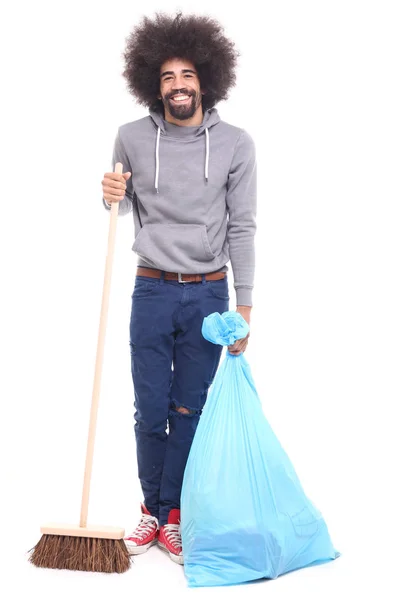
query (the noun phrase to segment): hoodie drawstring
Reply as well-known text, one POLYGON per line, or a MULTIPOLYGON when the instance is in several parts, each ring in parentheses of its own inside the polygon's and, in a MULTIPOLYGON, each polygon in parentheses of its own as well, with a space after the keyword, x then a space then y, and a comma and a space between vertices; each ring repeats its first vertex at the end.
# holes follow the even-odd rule
POLYGON ((205 128, 206 140, 206 150, 205 169, 205 177, 207 183, 208 181, 209 161, 210 148, 209 141, 209 132, 208 128, 205 128))
POLYGON ((159 158, 159 154, 160 136, 161 130, 159 126, 157 131, 156 152, 156 168, 155 181, 155 185, 156 193, 158 194, 159 171, 160 163, 159 158))
MULTIPOLYGON (((158 186, 159 184, 160 160, 159 153, 161 129, 158 125, 157 133, 155 159, 156 157, 156 166, 155 181, 154 185, 157 195, 159 192, 158 186)), ((205 179, 208 183, 209 171, 210 144, 209 137, 209 129, 205 128, 206 147, 205 166, 205 179)))

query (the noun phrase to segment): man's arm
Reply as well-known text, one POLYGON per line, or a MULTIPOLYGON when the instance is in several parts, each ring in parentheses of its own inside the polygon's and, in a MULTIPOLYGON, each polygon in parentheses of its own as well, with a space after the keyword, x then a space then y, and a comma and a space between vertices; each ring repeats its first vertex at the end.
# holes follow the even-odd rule
POLYGON ((254 283, 255 257, 254 237, 256 230, 256 159, 254 141, 244 130, 237 142, 228 178, 226 201, 229 215, 228 228, 228 238, 230 258, 234 280, 234 287, 236 291, 236 306, 252 306, 252 291, 254 283))
MULTIPOLYGON (((132 177, 127 178, 125 174, 128 172, 132 173, 132 169, 124 147, 122 143, 118 132, 115 140, 112 159, 112 171, 114 171, 115 165, 118 162, 122 163, 124 175, 122 180, 126 186, 125 194, 123 200, 119 201, 119 210, 118 214, 122 216, 129 213, 132 209, 132 205, 134 194, 132 181, 132 177)), ((103 205, 107 210, 111 210, 111 204, 105 199, 103 194, 103 205)), ((111 174, 105 174, 105 180, 107 185, 107 176, 111 176, 111 174)), ((103 190, 105 186, 103 182, 103 190)), ((108 185, 111 185, 109 181, 108 185)))
MULTIPOLYGON (((250 135, 243 131, 236 145, 228 179, 226 200, 229 214, 228 231, 229 250, 234 280, 234 286, 236 293, 236 304, 237 310, 250 325, 250 319, 252 303, 252 291, 254 283, 255 261, 255 253, 254 238, 256 230, 256 192, 257 182, 255 145, 250 135)), ((239 354, 244 351, 247 345, 249 335, 244 340, 239 340, 227 349, 233 354, 239 354)))

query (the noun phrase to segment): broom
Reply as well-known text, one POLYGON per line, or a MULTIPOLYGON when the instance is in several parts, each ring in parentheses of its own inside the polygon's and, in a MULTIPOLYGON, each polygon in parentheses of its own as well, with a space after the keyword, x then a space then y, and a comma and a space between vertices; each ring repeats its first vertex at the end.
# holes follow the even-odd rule
MULTIPOLYGON (((87 520, 95 436, 100 390, 101 373, 102 369, 112 267, 118 212, 119 207, 117 202, 112 202, 104 280, 93 389, 88 438, 80 519, 79 525, 57 524, 47 524, 41 527, 42 536, 38 543, 30 552, 29 561, 34 565, 38 567, 112 573, 122 573, 128 570, 130 566, 130 557, 124 542, 124 529, 116 527, 87 525, 87 520)), ((123 165, 118 162, 115 166, 115 172, 122 174, 123 165)))

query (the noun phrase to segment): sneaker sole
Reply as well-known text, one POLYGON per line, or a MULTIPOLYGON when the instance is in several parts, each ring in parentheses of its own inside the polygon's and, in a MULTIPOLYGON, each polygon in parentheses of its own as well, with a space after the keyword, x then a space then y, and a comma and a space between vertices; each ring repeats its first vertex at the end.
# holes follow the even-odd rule
POLYGON ((154 539, 154 540, 145 545, 140 546, 134 545, 135 544, 129 542, 129 540, 124 540, 126 546, 129 554, 132 555, 139 555, 144 553, 148 551, 150 547, 156 544, 157 544, 157 539, 154 539))
POLYGON ((184 565, 184 559, 182 555, 176 555, 171 552, 167 549, 165 545, 158 541, 157 544, 160 549, 167 553, 173 562, 180 565, 184 565))

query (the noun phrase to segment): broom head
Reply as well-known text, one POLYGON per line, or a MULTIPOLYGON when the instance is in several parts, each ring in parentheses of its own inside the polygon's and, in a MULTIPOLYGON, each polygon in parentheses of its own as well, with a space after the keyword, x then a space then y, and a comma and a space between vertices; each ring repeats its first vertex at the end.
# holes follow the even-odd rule
POLYGON ((124 541, 124 529, 106 526, 94 526, 84 527, 61 524, 49 524, 41 528, 42 537, 30 553, 29 561, 37 567, 111 573, 122 573, 128 570, 131 564, 131 560, 124 541))

